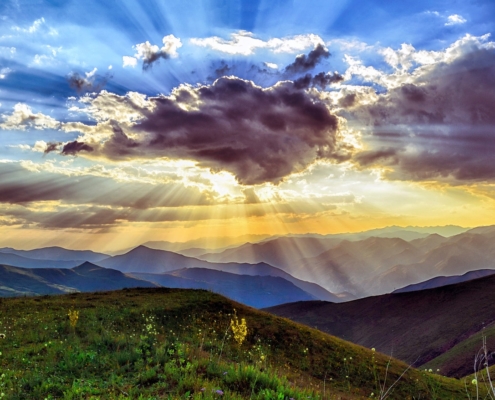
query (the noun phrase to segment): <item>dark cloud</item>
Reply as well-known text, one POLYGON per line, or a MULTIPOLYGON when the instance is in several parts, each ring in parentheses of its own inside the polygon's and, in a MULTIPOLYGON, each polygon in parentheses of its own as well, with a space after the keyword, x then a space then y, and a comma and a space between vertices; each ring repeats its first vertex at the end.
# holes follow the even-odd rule
POLYGON ((93 148, 90 146, 82 142, 78 142, 77 140, 65 144, 62 149, 61 154, 66 155, 75 155, 80 152, 83 151, 88 152, 92 152, 93 148))
POLYGON ((228 73, 232 71, 232 69, 229 65, 222 61, 220 66, 214 70, 217 77, 221 77, 230 74, 228 73))
POLYGON ((393 167, 393 171, 388 174, 389 178, 419 180, 440 179, 452 182, 495 181, 495 106, 495 52, 491 50, 479 49, 464 55, 449 63, 440 63, 413 84, 405 84, 380 97, 378 101, 372 105, 358 108, 355 115, 360 119, 368 122, 372 136, 366 139, 375 149, 357 154, 355 158, 356 162, 363 166, 375 164, 386 164, 393 167))
POLYGON ((194 88, 182 87, 174 93, 174 98, 160 97, 149 99, 153 106, 152 111, 143 108, 144 118, 133 130, 141 134, 139 141, 129 140, 122 130, 114 130, 114 135, 104 143, 87 143, 73 142, 64 147, 63 154, 75 154, 84 149, 83 144, 93 149, 93 156, 103 156, 111 159, 156 158, 164 157, 195 160, 201 166, 217 171, 224 170, 233 173, 240 183, 249 185, 267 182, 277 183, 290 174, 304 169, 316 160, 325 159, 339 162, 349 159, 352 149, 339 141, 337 117, 331 114, 324 103, 302 90, 298 90, 292 83, 287 82, 265 89, 255 86, 252 82, 234 78, 220 78, 213 85, 194 88))
POLYGON ((297 74, 304 73, 312 69, 320 62, 324 59, 330 57, 330 53, 322 44, 318 44, 315 49, 309 52, 308 55, 298 55, 293 63, 286 67, 285 72, 291 74, 297 74))
POLYGON ((344 96, 344 97, 339 100, 339 105, 344 108, 348 108, 354 106, 356 103, 357 97, 356 93, 351 93, 344 96))
POLYGON ((70 87, 74 89, 79 93, 90 92, 100 92, 112 77, 110 74, 103 75, 93 74, 86 74, 86 77, 76 72, 72 72, 74 73, 69 74, 67 78, 70 87))
POLYGON ((58 142, 48 142, 45 151, 44 149, 44 154, 47 154, 54 151, 57 151, 62 143, 58 142))
POLYGON ((328 86, 334 83, 340 82, 344 80, 343 76, 336 72, 334 73, 327 73, 321 72, 316 75, 307 74, 304 76, 295 80, 294 81, 294 86, 298 89, 306 89, 312 87, 316 87, 323 90, 328 86))

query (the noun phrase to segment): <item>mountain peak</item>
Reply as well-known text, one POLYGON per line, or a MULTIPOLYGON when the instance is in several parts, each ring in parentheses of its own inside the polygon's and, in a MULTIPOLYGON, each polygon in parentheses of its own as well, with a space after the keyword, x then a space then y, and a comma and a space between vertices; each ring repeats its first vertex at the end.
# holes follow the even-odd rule
POLYGON ((85 272, 89 272, 97 270, 103 270, 106 268, 101 267, 90 262, 87 261, 71 269, 74 271, 78 273, 85 272))

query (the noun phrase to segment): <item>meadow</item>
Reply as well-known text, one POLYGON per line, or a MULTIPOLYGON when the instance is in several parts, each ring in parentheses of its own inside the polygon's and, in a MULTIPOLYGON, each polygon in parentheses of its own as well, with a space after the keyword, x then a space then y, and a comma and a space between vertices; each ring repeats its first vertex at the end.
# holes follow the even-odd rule
MULTIPOLYGON (((242 305, 207 290, 155 289, 125 289, 120 291, 14 298, 0 298, 0 397, 7 399, 275 399, 447 399, 476 398, 476 386, 468 379, 454 379, 441 376, 441 371, 417 370, 384 354, 347 342, 306 326, 242 305)), ((480 385, 479 394, 484 395, 485 389, 480 385)))

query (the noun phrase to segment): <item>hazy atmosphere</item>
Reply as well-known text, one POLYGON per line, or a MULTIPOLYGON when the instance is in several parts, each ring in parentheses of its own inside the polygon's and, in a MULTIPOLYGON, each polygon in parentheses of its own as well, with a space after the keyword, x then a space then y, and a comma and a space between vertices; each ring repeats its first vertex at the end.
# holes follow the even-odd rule
POLYGON ((495 139, 495 49, 494 26, 495 4, 491 1, 428 1, 406 2, 350 0, 328 1, 145 1, 44 1, 4 0, 0 7, 0 245, 22 249, 58 245, 70 248, 109 251, 132 247, 150 240, 187 241, 207 236, 210 248, 248 240, 270 235, 355 232, 395 225, 403 227, 453 225, 468 227, 495 224, 495 139))

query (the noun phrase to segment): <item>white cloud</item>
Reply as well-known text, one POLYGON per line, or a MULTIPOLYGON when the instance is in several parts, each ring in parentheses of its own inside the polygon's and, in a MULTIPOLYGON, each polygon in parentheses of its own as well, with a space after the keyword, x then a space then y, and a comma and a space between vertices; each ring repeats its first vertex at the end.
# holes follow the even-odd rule
POLYGON ((142 59, 145 67, 149 66, 160 58, 174 58, 178 57, 177 49, 182 47, 181 40, 173 35, 167 35, 162 38, 163 45, 160 49, 157 45, 153 45, 148 41, 138 44, 132 47, 136 50, 134 57, 123 57, 124 65, 122 66, 135 66, 135 62, 131 59, 142 59))
POLYGON ((0 46, 0 55, 6 57, 12 58, 15 54, 16 53, 16 49, 17 48, 13 47, 0 46))
POLYGON ((130 67, 134 68, 137 64, 137 59, 134 57, 127 56, 123 56, 123 67, 130 67))
POLYGON ((37 32, 40 28, 45 22, 45 20, 42 16, 42 18, 35 20, 32 25, 27 28, 23 28, 15 26, 13 28, 15 31, 27 33, 33 33, 37 32))
POLYGON ((447 21, 445 24, 446 26, 450 26, 455 25, 462 24, 467 22, 467 20, 461 16, 457 14, 453 14, 453 15, 448 16, 447 21))
POLYGON ((434 51, 416 50, 411 44, 402 44, 400 48, 395 50, 391 48, 383 48, 377 51, 384 56, 384 60, 395 70, 391 73, 387 73, 371 66, 367 66, 358 58, 346 54, 343 59, 349 66, 344 75, 345 80, 350 80, 354 76, 359 76, 366 82, 373 82, 383 86, 389 89, 408 83, 412 83, 428 73, 439 63, 450 63, 463 56, 478 49, 495 49, 495 42, 489 40, 491 34, 486 34, 478 37, 467 34, 465 36, 453 43, 447 49, 440 51, 434 51))
POLYGON ((178 57, 177 49, 183 46, 180 39, 171 34, 164 37, 162 38, 163 46, 161 49, 161 52, 166 54, 171 57, 174 58, 178 57))
POLYGON ((326 42, 327 47, 336 46, 342 51, 351 52, 349 51, 359 52, 363 52, 368 50, 373 49, 374 46, 358 40, 354 39, 333 39, 326 42))
POLYGON ((9 68, 4 68, 0 69, 0 79, 5 79, 10 72, 12 72, 13 71, 9 68))
POLYGON ((274 69, 278 69, 278 65, 273 63, 265 62, 264 61, 264 65, 269 68, 274 69))
POLYGON ((60 127, 60 123, 51 117, 40 113, 34 114, 29 106, 23 103, 19 103, 14 106, 14 110, 10 115, 4 114, 2 115, 4 122, 0 124, 0 129, 20 130, 24 130, 28 127, 40 130, 41 129, 56 129, 60 127))
POLYGON ((85 73, 87 79, 89 79, 93 77, 96 73, 97 72, 97 68, 95 67, 92 71, 88 72, 85 73))
POLYGON ((323 40, 317 35, 311 34, 280 38, 275 38, 264 41, 255 37, 251 32, 243 31, 238 31, 230 35, 230 40, 226 40, 218 37, 213 37, 201 39, 195 38, 189 39, 192 44, 203 47, 208 47, 214 50, 230 54, 246 55, 251 55, 258 49, 269 49, 276 53, 293 53, 307 49, 309 47, 315 47, 319 44, 324 44, 323 40))

